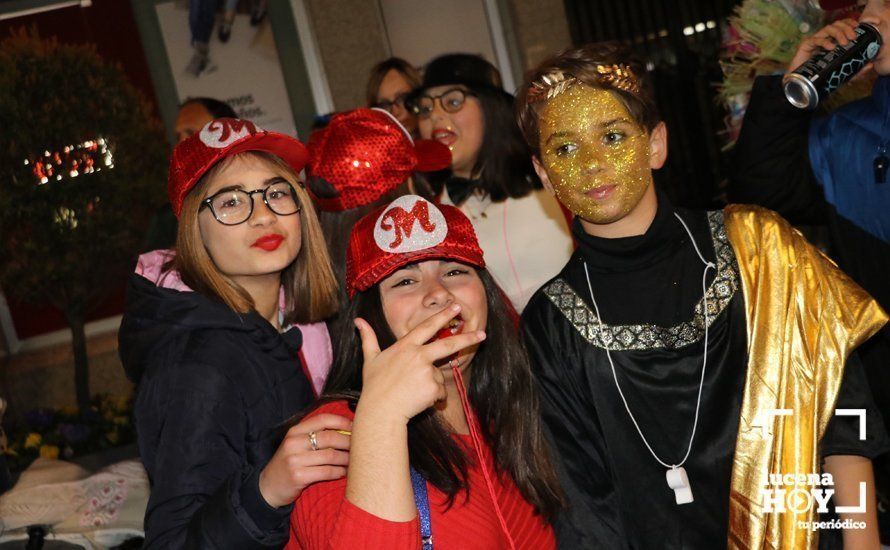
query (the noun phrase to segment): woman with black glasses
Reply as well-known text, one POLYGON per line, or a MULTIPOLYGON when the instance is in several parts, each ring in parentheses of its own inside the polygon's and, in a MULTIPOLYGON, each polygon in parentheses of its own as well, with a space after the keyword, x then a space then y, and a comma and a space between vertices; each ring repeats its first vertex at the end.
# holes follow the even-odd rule
POLYGON ((145 548, 260 548, 284 546, 292 503, 307 484, 344 476, 350 439, 334 430, 350 430, 351 421, 333 414, 311 419, 290 429, 282 441, 275 428, 312 402, 313 392, 299 360, 301 333, 293 324, 321 321, 337 308, 337 286, 313 206, 296 177, 307 161, 306 148, 294 138, 262 130, 245 120, 217 119, 175 147, 171 162, 168 189, 171 205, 179 220, 176 255, 161 278, 134 275, 129 286, 127 307, 119 334, 121 358, 130 380, 138 384, 135 412, 140 453, 151 483, 151 494, 145 517, 145 548))
POLYGON ((432 60, 426 67, 422 85, 409 96, 408 105, 418 118, 418 128, 422 138, 436 140, 448 146, 452 153, 451 171, 442 183, 440 202, 457 206, 471 219, 491 274, 519 313, 535 290, 557 273, 571 255, 572 242, 566 219, 556 200, 544 190, 533 168, 530 154, 513 119, 512 110, 513 97, 502 89, 500 74, 494 66, 478 56, 466 54, 449 54, 432 60))
POLYGON ((416 137, 417 125, 417 120, 414 114, 406 107, 406 99, 414 87, 420 85, 420 75, 417 69, 403 59, 396 57, 391 57, 379 63, 372 68, 366 88, 366 106, 370 108, 376 107, 386 110, 396 118, 412 135, 416 137))

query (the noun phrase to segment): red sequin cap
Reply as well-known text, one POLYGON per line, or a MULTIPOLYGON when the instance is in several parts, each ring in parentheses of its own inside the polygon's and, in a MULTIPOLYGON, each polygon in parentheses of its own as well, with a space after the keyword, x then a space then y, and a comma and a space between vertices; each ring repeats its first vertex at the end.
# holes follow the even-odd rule
POLYGON ((263 151, 276 155, 286 162, 298 175, 305 166, 308 158, 308 150, 299 140, 281 133, 266 131, 245 120, 226 118, 220 118, 207 123, 201 131, 194 134, 177 145, 173 151, 169 167, 168 186, 168 195, 174 213, 178 218, 181 211, 183 199, 205 173, 214 165, 225 157, 247 151, 263 151))
POLYGON ((430 259, 443 259, 454 260, 481 268, 485 267, 484 257, 471 222, 458 208, 448 205, 435 205, 417 195, 405 195, 384 206, 376 209, 359 220, 351 233, 347 255, 346 287, 350 298, 358 291, 364 291, 407 264, 430 259))
POLYGON ((437 141, 421 140, 415 142, 405 128, 389 113, 383 110, 361 108, 334 116, 327 127, 314 133, 309 142, 310 161, 307 170, 307 186, 321 209, 328 211, 342 211, 370 204, 400 185, 415 171, 425 172, 446 169, 451 163, 451 153, 447 147, 437 141))

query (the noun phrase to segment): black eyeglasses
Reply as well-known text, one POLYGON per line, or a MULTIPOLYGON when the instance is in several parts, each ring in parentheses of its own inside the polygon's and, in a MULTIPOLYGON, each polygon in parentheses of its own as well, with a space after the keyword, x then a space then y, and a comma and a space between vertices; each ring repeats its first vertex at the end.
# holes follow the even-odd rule
POLYGON ((410 106, 413 113, 420 118, 425 119, 430 117, 434 109, 435 101, 438 100, 444 112, 453 113, 460 111, 465 103, 467 96, 476 96, 475 93, 458 88, 454 88, 444 92, 438 96, 420 95, 413 100, 410 106))
POLYGON ((392 101, 386 100, 382 100, 375 103, 374 106, 385 110, 393 114, 394 109, 397 105, 402 110, 406 109, 406 100, 408 96, 407 92, 397 95, 392 101))
POLYGON ((237 189, 229 189, 223 190, 203 200, 199 209, 209 208, 217 221, 224 225, 236 225, 246 222, 252 215, 254 208, 254 194, 261 194, 266 205, 273 213, 283 216, 296 214, 302 209, 294 189, 290 183, 281 180, 265 188, 248 191, 237 189))

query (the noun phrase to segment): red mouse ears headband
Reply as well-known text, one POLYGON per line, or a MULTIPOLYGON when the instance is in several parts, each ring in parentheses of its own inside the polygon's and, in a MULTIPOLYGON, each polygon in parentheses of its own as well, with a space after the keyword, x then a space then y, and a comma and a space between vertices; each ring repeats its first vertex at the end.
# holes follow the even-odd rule
POLYGON ((385 110, 360 108, 333 116, 327 127, 313 133, 309 141, 310 160, 307 169, 307 185, 320 209, 330 211, 342 211, 373 203, 403 183, 415 172, 429 172, 445 169, 451 165, 451 152, 444 144, 429 140, 415 140, 394 116, 385 110))
POLYGON ((448 205, 435 205, 417 195, 406 195, 368 214, 357 222, 351 234, 347 254, 346 288, 350 298, 357 292, 366 290, 407 264, 434 259, 452 260, 481 268, 485 267, 484 257, 471 222, 458 208, 448 205))

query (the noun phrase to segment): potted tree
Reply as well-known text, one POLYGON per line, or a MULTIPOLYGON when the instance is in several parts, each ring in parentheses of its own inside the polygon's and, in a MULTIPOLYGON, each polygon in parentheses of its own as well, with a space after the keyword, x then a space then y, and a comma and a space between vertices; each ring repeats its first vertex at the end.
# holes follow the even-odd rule
POLYGON ((23 302, 48 303, 63 311, 72 332, 77 406, 84 412, 90 405, 89 373, 84 326, 87 312, 121 281, 134 259, 144 231, 143 222, 163 194, 166 160, 166 144, 161 124, 152 116, 147 102, 127 80, 119 66, 104 61, 91 46, 59 44, 55 39, 41 39, 35 31, 19 30, 0 43, 0 119, 4 138, 0 154, 0 284, 6 293, 23 302))

